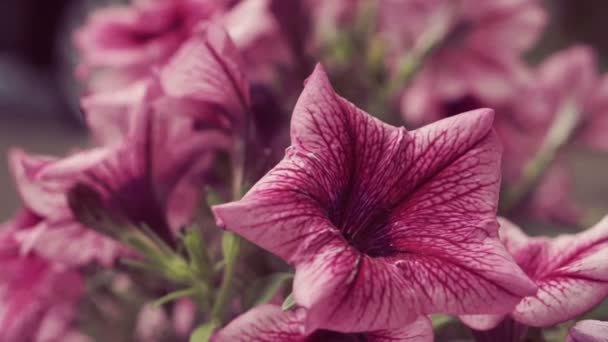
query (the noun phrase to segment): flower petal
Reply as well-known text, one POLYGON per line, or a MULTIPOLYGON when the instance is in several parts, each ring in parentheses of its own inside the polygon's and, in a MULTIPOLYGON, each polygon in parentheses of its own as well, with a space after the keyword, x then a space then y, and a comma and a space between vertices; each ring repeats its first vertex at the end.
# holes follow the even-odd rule
POLYGON ((250 101, 248 83, 243 71, 238 50, 225 30, 220 26, 210 24, 186 42, 181 47, 161 71, 160 78, 163 89, 169 96, 180 98, 186 97, 209 104, 218 106, 227 112, 231 117, 242 117, 247 112, 250 101))
POLYGON ((547 327, 576 317, 592 308, 608 295, 608 267, 604 261, 608 255, 608 216, 591 229, 575 235, 565 235, 552 239, 539 237, 535 238, 528 238, 527 243, 522 243, 521 234, 512 226, 506 225, 505 235, 501 227, 501 238, 507 241, 507 246, 517 262, 538 285, 539 289, 537 295, 524 298, 517 306, 512 314, 514 319, 530 326, 547 327), (510 242, 514 236, 519 240, 518 244, 510 242))
POLYGON ((595 320, 584 320, 578 322, 575 326, 570 329, 566 342, 604 342, 608 341, 608 322, 599 321, 595 320))

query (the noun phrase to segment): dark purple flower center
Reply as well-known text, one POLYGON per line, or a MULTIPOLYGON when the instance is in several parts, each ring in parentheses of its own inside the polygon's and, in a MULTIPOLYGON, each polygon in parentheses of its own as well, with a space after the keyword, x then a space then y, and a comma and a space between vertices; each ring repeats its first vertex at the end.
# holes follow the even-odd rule
POLYGON ((325 330, 318 330, 315 332, 306 339, 307 342, 364 342, 368 341, 366 334, 360 333, 342 333, 325 330))

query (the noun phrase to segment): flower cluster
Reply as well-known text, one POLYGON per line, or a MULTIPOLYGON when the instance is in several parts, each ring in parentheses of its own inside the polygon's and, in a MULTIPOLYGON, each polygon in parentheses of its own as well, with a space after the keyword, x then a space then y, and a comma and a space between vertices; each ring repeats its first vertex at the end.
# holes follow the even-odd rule
POLYGON ((24 207, 0 229, 0 341, 94 341, 100 340, 179 341, 425 341, 473 338, 478 341, 541 341, 543 333, 574 341, 607 341, 606 323, 590 320, 570 323, 596 307, 608 296, 608 218, 593 217, 572 197, 568 150, 585 146, 605 152, 608 147, 608 78, 600 76, 592 49, 581 45, 559 51, 533 67, 522 57, 535 44, 548 18, 540 2, 533 0, 379 0, 375 1, 251 0, 134 0, 129 4, 95 10, 73 38, 81 60, 75 74, 82 84, 84 119, 92 137, 92 146, 61 158, 33 155, 14 148, 8 158, 24 207), (555 228, 546 236, 538 236, 538 222, 555 228), (570 231, 558 236, 557 226, 570 231))

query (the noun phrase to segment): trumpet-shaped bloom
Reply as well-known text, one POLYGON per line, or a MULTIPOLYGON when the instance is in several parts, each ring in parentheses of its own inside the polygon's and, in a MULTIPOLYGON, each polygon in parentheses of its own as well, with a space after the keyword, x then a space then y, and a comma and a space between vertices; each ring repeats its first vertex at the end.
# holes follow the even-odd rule
POLYGON ((412 323, 399 329, 369 332, 351 333, 343 333, 325 330, 320 330, 305 334, 304 324, 305 310, 299 310, 285 312, 278 306, 268 304, 255 307, 237 318, 213 336, 211 342, 226 342, 230 341, 237 342, 253 341, 268 342, 290 342, 341 341, 345 342, 352 341, 389 342, 433 342, 433 331, 430 321, 427 317, 422 316, 412 323))
MULTIPOLYGON (((141 112, 138 108, 145 102, 150 102, 155 97, 163 97, 162 103, 158 104, 161 110, 173 112, 177 116, 185 116, 197 121, 192 124, 204 127, 227 129, 231 128, 231 121, 236 122, 245 115, 249 108, 249 85, 244 73, 240 55, 227 33, 222 27, 215 25, 207 25, 206 29, 199 29, 174 55, 159 71, 160 86, 156 85, 156 78, 152 77, 136 82, 123 89, 106 92, 99 92, 86 96, 82 101, 82 105, 86 112, 86 119, 89 127, 98 141, 105 145, 115 145, 124 140, 128 133, 135 125, 141 112), (149 88, 161 88, 153 90, 157 93, 150 97, 149 88)), ((186 119, 175 118, 180 122, 186 119)))
MULTIPOLYGON (((529 277, 535 281, 539 290, 535 295, 525 297, 510 314, 511 318, 527 326, 546 327, 575 318, 594 307, 608 295, 608 268, 605 261, 608 250, 608 218, 604 218, 601 222, 586 231, 573 235, 565 235, 554 238, 538 237, 528 237, 517 227, 506 220, 501 219, 500 238, 516 261, 529 277)), ((505 316, 484 316, 480 317, 467 317, 463 319, 469 326, 481 330, 490 329, 500 322, 505 316)))
POLYGON ((112 6, 95 11, 81 30, 76 33, 75 38, 76 44, 81 53, 84 67, 109 67, 125 69, 135 72, 147 73, 150 66, 162 64, 190 35, 193 28, 202 20, 209 19, 227 5, 222 1, 194 0, 165 0, 153 1, 143 0, 135 2, 129 6, 112 6))
POLYGON ((592 320, 584 320, 579 322, 573 327, 569 331, 568 338, 567 336, 566 342, 603 342, 608 341, 608 323, 600 321, 592 320))
POLYGON ((439 35, 437 48, 426 61, 403 97, 402 108, 405 118, 415 124, 427 123, 449 115, 485 106, 496 106, 511 98, 517 88, 527 77, 519 57, 537 40, 546 20, 545 14, 537 0, 482 1, 472 0, 454 2, 447 0, 424 1, 416 0, 398 1, 388 0, 383 2, 381 8, 390 17, 386 21, 389 26, 386 30, 391 42, 405 42, 411 45, 403 47, 402 53, 431 35, 439 35), (392 16, 394 22, 402 23, 407 14, 409 25, 390 25, 392 16))
MULTIPOLYGON (((145 225, 167 241, 172 241, 173 232, 181 228, 196 207, 198 198, 191 190, 190 186, 196 187, 194 183, 189 183, 193 178, 200 177, 209 167, 216 149, 230 147, 231 139, 219 130, 199 130, 191 118, 174 112, 175 107, 171 106, 172 100, 157 92, 158 84, 153 84, 149 90, 146 100, 142 103, 135 114, 135 121, 131 131, 122 144, 110 149, 103 159, 75 174, 71 169, 65 167, 66 161, 46 170, 39 177, 69 179, 74 190, 74 204, 78 204, 79 195, 88 196, 91 192, 79 192, 85 187, 93 191, 102 203, 103 209, 110 213, 136 225, 145 225)), ((82 155, 74 155, 72 159, 80 159, 82 155)))
POLYGON ((523 297, 535 293, 536 287, 516 265, 499 241, 495 214, 500 180, 500 147, 491 129, 493 114, 491 110, 481 110, 460 115, 411 132, 378 121, 335 93, 321 66, 317 67, 308 80, 294 110, 291 127, 292 144, 283 160, 265 176, 239 201, 213 207, 219 225, 235 232, 295 265, 294 293, 296 302, 308 310, 306 329, 320 328, 347 332, 397 328, 416 319, 419 315, 438 312, 459 313, 506 313, 523 297))
POLYGON ((15 226, 15 238, 19 241, 22 254, 33 252, 50 260, 73 265, 80 265, 95 261, 104 265, 109 266, 121 251, 121 247, 113 241, 101 235, 82 226, 75 221, 69 209, 66 195, 74 179, 47 178, 42 180, 39 175, 47 169, 57 164, 69 167, 77 174, 80 170, 85 169, 100 161, 107 153, 105 149, 96 149, 64 161, 55 158, 43 156, 31 156, 19 150, 13 150, 10 155, 11 166, 21 198, 26 209, 20 220, 20 224, 15 226))
POLYGON ((0 275, 0 340, 9 342, 26 341, 61 341, 68 338, 75 338, 76 334, 70 331, 77 303, 82 293, 83 283, 80 275, 74 271, 48 261, 34 254, 22 255, 15 234, 20 223, 11 222, 0 230, 0 267, 2 271, 0 275))

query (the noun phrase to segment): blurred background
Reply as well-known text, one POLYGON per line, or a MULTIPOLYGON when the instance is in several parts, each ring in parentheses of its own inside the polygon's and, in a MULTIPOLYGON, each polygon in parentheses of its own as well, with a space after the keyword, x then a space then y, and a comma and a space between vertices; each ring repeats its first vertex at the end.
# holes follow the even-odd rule
MULTIPOLYGON (((110 0, 54 0, 50 1, 28 0, 0 0, 0 151, 2 158, 0 164, 0 221, 4 221, 17 209, 19 202, 6 160, 7 151, 13 147, 19 147, 33 153, 58 155, 87 144, 87 134, 82 122, 78 103, 79 93, 77 85, 72 76, 75 57, 71 45, 71 36, 74 28, 82 23, 87 13, 92 7, 107 4, 110 0)), ((580 42, 592 45, 600 55, 600 61, 604 70, 608 59, 608 41, 605 37, 605 19, 608 15, 608 0, 550 0, 545 2, 552 21, 540 45, 530 56, 531 61, 536 61, 550 52, 580 42)), ((575 171, 585 177, 577 177, 576 195, 587 208, 602 211, 608 208, 608 183, 606 159, 589 152, 580 152, 571 158, 575 171)))

